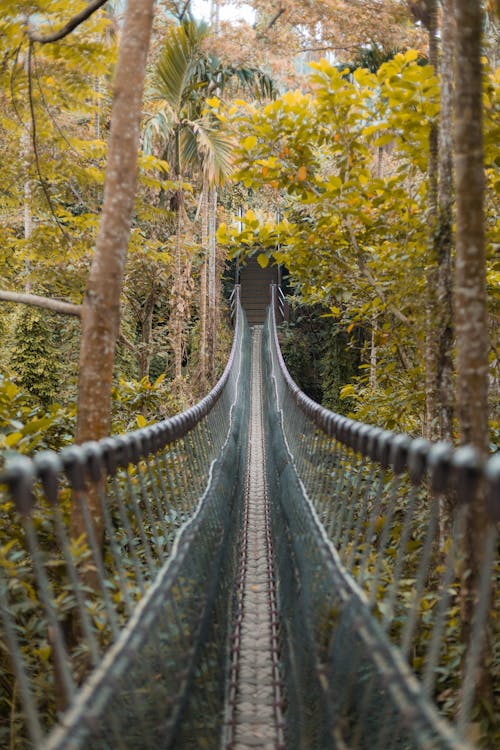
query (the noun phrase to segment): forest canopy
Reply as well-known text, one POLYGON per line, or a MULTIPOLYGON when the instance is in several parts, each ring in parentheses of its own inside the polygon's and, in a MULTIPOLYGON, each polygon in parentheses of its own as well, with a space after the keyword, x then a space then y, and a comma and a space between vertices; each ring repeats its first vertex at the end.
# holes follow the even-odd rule
MULTIPOLYGON (((219 13, 231 5, 212 1, 207 23, 195 20, 196 3, 162 2, 156 5, 139 121, 138 179, 120 295, 120 318, 113 378, 108 387, 112 400, 111 430, 117 431, 171 413, 201 396, 215 380, 227 354, 230 335, 223 309, 222 280, 231 260, 255 253, 263 266, 272 258, 286 268, 295 321, 284 337, 295 336, 306 352, 296 369, 326 406, 387 427, 459 441, 455 388, 456 368, 453 296, 455 204, 449 140, 453 122, 449 109, 454 90, 453 57, 457 45, 449 2, 337 1, 309 3, 254 1, 250 20, 222 21, 219 13)), ((74 437, 82 308, 102 213, 116 64, 123 37, 124 2, 43 2, 0 5, 2 191, 0 206, 1 325, 1 439, 3 449, 31 450, 70 442, 74 437)), ((498 224, 498 27, 493 3, 482 6, 482 110, 484 121, 485 230, 490 444, 498 444, 498 331, 499 309, 498 224)))

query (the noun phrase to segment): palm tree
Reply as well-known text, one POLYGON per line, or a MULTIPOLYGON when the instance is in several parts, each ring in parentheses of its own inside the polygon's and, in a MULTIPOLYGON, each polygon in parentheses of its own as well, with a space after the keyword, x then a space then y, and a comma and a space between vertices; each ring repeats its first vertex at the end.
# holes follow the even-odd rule
POLYGON ((208 26, 190 21, 169 28, 160 58, 153 72, 152 84, 148 94, 149 101, 156 104, 157 111, 147 122, 144 134, 143 147, 146 152, 153 152, 153 138, 158 136, 163 144, 163 156, 173 167, 177 188, 171 202, 176 214, 175 280, 172 291, 171 319, 174 343, 175 380, 180 380, 182 374, 183 334, 188 307, 184 302, 183 287, 182 237, 184 224, 184 205, 183 182, 188 169, 203 168, 204 182, 220 181, 229 174, 231 161, 231 147, 229 141, 218 132, 214 122, 202 111, 199 81, 197 74, 199 61, 203 58, 202 43, 209 32, 208 26))
MULTIPOLYGON (((203 289, 209 288, 208 310, 214 310, 216 289, 215 277, 215 226, 214 215, 210 221, 208 215, 216 210, 216 189, 231 173, 232 140, 221 131, 219 121, 211 114, 206 112, 206 98, 214 93, 221 94, 232 79, 238 86, 251 87, 264 96, 274 94, 273 82, 266 74, 255 68, 243 68, 222 64, 218 58, 204 50, 203 43, 211 31, 206 24, 186 20, 180 25, 171 27, 168 31, 160 58, 153 72, 152 83, 148 95, 149 102, 156 105, 156 111, 146 123, 143 142, 144 151, 152 153, 156 136, 164 144, 162 156, 173 166, 178 187, 171 203, 176 212, 176 282, 173 287, 172 324, 174 339, 175 379, 180 379, 182 372, 183 331, 188 313, 188 305, 183 304, 182 234, 184 225, 183 192, 182 182, 189 171, 196 170, 202 172, 203 182, 201 201, 202 237, 210 248, 208 266, 210 270, 208 281, 206 260, 201 271, 203 289)), ((200 345, 202 378, 206 369, 205 363, 206 349, 205 327, 200 345)), ((215 342, 215 315, 209 313, 208 340, 215 342)), ((210 348, 213 360, 213 343, 210 348)))

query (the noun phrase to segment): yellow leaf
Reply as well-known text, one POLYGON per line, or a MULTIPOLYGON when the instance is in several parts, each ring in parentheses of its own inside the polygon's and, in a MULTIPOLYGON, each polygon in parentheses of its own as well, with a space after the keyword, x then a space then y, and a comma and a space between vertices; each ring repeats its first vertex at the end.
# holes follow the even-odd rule
POLYGON ((243 141, 243 146, 245 150, 251 150, 256 147, 257 142, 257 138, 254 136, 247 136, 243 141))
POLYGON ((300 181, 305 181, 307 177, 307 169, 303 164, 298 170, 297 175, 297 179, 300 181))
POLYGON ((353 323, 349 325, 347 329, 347 333, 350 334, 354 328, 355 323, 353 323))
POLYGON ((355 389, 353 385, 349 384, 345 386, 340 390, 340 397, 342 400, 350 397, 355 396, 355 389))
POLYGON ((6 445, 10 448, 14 446, 21 440, 23 436, 21 432, 12 432, 5 437, 5 441, 6 445))
POLYGON ((206 99, 206 103, 211 107, 216 108, 220 105, 220 101, 218 97, 211 97, 213 98, 206 99))
POLYGON ((404 56, 405 60, 409 62, 417 60, 419 57, 419 53, 416 49, 411 49, 406 52, 404 56))
POLYGON ((48 662, 51 652, 51 648, 50 644, 45 646, 41 647, 34 652, 38 654, 38 655, 44 662, 48 662))
POLYGON ((139 427, 142 428, 146 426, 147 422, 147 421, 143 415, 141 414, 140 414, 136 416, 136 421, 139 427))
POLYGON ((257 261, 262 269, 267 267, 269 263, 269 259, 267 255, 263 253, 260 253, 257 257, 257 261))

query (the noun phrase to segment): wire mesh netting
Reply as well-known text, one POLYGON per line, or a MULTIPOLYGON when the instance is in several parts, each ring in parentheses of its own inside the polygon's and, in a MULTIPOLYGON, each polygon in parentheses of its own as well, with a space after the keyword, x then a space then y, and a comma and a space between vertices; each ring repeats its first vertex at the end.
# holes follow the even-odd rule
POLYGON ((302 393, 288 375, 280 350, 273 305, 265 329, 268 475, 272 505, 287 706, 287 747, 412 748, 465 747, 472 736, 487 747, 495 743, 495 692, 499 687, 499 662, 494 643, 498 643, 498 627, 492 595, 498 566, 496 522, 498 518, 500 465, 497 456, 485 468, 471 448, 455 450, 444 444, 432 444, 364 425, 328 412, 302 393), (484 508, 483 545, 474 553, 481 563, 473 585, 468 567, 467 516, 474 502, 484 508), (487 711, 475 692, 485 674, 490 686, 487 711), (469 622, 463 621, 464 598, 468 597, 473 614, 469 622))
MULTIPOLYGON (((273 304, 264 333, 263 421, 266 441, 258 451, 249 428, 250 343, 245 319, 237 303, 236 330, 231 357, 222 380, 204 400, 182 415, 121 437, 10 462, 2 479, 7 490, 0 501, 0 744, 14 749, 202 748, 239 747, 237 720, 244 713, 235 672, 238 635, 249 629, 240 589, 251 549, 262 557, 262 545, 248 546, 250 491, 248 453, 260 456, 256 482, 265 504, 266 561, 251 561, 265 567, 270 589, 270 671, 272 704, 278 747, 318 750, 325 748, 385 750, 471 748, 471 732, 485 746, 495 744, 493 690, 498 689, 498 653, 494 652, 493 579, 498 569, 496 525, 500 515, 500 461, 497 456, 484 465, 469 447, 457 450, 360 424, 326 411, 306 397, 290 379, 280 352, 273 304), (484 521, 480 549, 468 546, 471 509, 484 521), (476 571, 468 569, 471 559, 480 562, 476 571), (490 693, 477 691, 485 682, 490 693)), ((247 671, 251 660, 246 653, 240 671, 247 671)), ((250 745, 259 747, 256 729, 250 745)))
POLYGON ((228 541, 237 518, 233 500, 238 495, 239 463, 245 461, 245 412, 248 402, 248 333, 243 314, 238 314, 232 353, 223 377, 208 397, 184 414, 127 435, 69 449, 60 454, 42 453, 33 460, 21 457, 9 462, 2 480, 8 489, 1 501, 0 577, 1 639, 0 664, 0 745, 9 747, 92 748, 145 748, 159 746, 210 747, 220 732, 224 698, 224 668, 231 604, 228 591, 237 554, 228 541))

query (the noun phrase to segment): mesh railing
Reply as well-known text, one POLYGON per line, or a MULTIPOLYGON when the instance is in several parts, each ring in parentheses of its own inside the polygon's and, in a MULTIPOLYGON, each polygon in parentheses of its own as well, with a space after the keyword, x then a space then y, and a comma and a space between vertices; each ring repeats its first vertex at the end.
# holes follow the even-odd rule
POLYGON ((67 449, 58 454, 44 451, 32 459, 20 456, 8 462, 0 481, 5 491, 0 498, 0 746, 12 748, 112 748, 199 747, 201 714, 205 747, 214 746, 221 729, 224 700, 224 670, 231 605, 230 588, 238 551, 226 546, 232 523, 237 523, 233 500, 239 490, 240 464, 245 461, 244 414, 248 401, 248 335, 246 321, 238 305, 232 351, 224 375, 208 396, 183 414, 126 435, 67 449))
POLYGON ((475 741, 486 748, 495 745, 496 699, 499 691, 498 615, 493 602, 494 576, 498 574, 497 523, 500 517, 500 455, 483 465, 471 447, 454 450, 444 443, 434 444, 364 425, 327 411, 303 394, 289 376, 280 350, 273 303, 265 327, 268 469, 282 628, 281 646, 286 680, 287 748, 461 748, 475 741), (468 562, 468 517, 477 504, 484 520, 481 549, 473 551, 481 569, 472 586, 468 562), (470 620, 463 618, 464 606, 473 611, 470 620))

